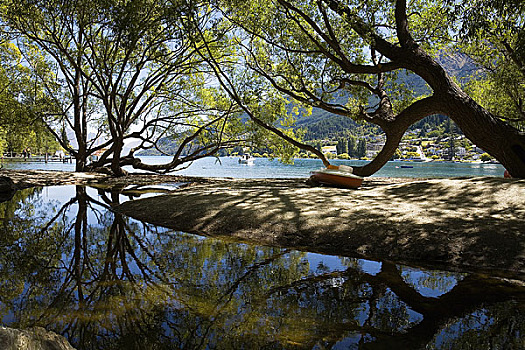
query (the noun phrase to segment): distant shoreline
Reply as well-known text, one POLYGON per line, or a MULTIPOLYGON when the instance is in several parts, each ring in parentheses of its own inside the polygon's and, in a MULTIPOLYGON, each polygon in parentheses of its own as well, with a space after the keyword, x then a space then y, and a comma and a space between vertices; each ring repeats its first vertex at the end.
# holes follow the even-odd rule
MULTIPOLYGON (((252 165, 239 164, 238 158, 219 158, 207 157, 186 165, 187 167, 171 172, 170 175, 179 176, 233 178, 308 178, 311 171, 317 170, 323 166, 321 161, 317 159, 296 159, 293 165, 280 163, 277 159, 273 160, 265 158, 255 158, 252 165)), ((371 177, 398 178, 398 177, 419 178, 474 177, 480 176, 503 177, 505 169, 499 164, 473 163, 462 162, 458 163, 445 161, 422 162, 402 161, 390 161, 371 177)), ((2 164, 4 169, 16 170, 21 169, 40 169, 48 171, 55 170, 73 172, 76 165, 72 163, 51 162, 47 163, 39 162, 20 162, 4 161, 2 164)), ((172 158, 153 156, 143 158, 144 162, 150 164, 160 164, 169 162, 172 158)), ((331 160, 332 164, 337 165, 362 166, 368 161, 331 160)), ((131 173, 141 172, 129 167, 124 168, 131 173)))

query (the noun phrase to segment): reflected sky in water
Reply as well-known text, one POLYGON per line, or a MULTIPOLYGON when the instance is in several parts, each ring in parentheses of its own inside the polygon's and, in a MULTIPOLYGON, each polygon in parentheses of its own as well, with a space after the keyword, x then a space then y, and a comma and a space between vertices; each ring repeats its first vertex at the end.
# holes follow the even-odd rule
MULTIPOLYGON (((111 206, 138 197, 138 191, 129 192, 70 186, 27 189, 16 193, 12 201, 0 204, 1 228, 0 241, 0 314, 4 325, 21 328, 38 325, 63 335, 78 349, 250 349, 257 348, 288 349, 384 349, 410 349, 414 348, 449 349, 522 348, 525 328, 525 289, 500 279, 480 275, 421 269, 392 263, 325 255, 273 247, 256 246, 183 233, 139 222, 112 212, 111 206)), ((172 190, 160 185, 158 192, 172 190)))

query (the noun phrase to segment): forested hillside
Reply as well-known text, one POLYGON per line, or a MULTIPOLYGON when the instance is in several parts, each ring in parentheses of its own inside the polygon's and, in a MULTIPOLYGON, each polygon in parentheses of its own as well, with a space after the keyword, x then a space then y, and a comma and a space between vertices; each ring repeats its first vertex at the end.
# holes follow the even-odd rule
MULTIPOLYGON (((380 128, 372 124, 367 123, 363 124, 355 122, 353 119, 346 117, 332 114, 320 108, 313 108, 311 116, 299 118, 296 124, 297 126, 306 130, 305 137, 305 141, 322 140, 330 140, 334 141, 338 138, 350 135, 359 136, 367 136, 381 134, 380 128)), ((476 75, 477 69, 473 62, 466 55, 456 52, 441 52, 438 57, 438 61, 445 68, 449 75, 453 76, 457 81, 463 84, 468 83, 471 78, 476 75)), ((415 96, 422 96, 429 93, 429 89, 420 77, 412 73, 402 72, 397 79, 396 84, 413 91, 415 96)), ((442 116, 430 116, 412 125, 409 130, 421 129, 430 130, 438 130, 446 128, 446 120, 449 118, 442 116)), ((337 102, 344 104, 343 99, 339 98, 337 102)))

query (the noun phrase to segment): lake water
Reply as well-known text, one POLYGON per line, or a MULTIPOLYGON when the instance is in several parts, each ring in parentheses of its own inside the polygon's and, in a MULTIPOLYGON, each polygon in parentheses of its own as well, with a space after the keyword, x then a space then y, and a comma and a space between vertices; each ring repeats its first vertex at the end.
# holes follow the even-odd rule
POLYGON ((424 269, 387 262, 317 254, 279 248, 244 244, 192 235, 142 223, 112 212, 111 205, 132 199, 115 191, 78 186, 58 186, 27 189, 16 193, 10 202, 0 203, 0 314, 4 325, 19 328, 41 326, 63 335, 78 349, 417 349, 521 349, 525 347, 525 287, 484 275, 424 269))
MULTIPOLYGON (((237 157, 224 157, 218 158, 208 157, 196 161, 189 166, 173 173, 184 175, 210 177, 262 178, 307 178, 311 171, 322 167, 322 161, 315 159, 295 159, 294 164, 290 165, 283 164, 277 160, 272 160, 264 158, 256 158, 253 165, 239 164, 237 157)), ((386 177, 403 177, 428 178, 490 176, 502 177, 504 172, 503 166, 499 164, 439 162, 409 162, 393 161, 388 163, 378 172, 373 176, 386 177), (405 168, 407 166, 412 168, 405 168)), ((33 163, 3 162, 4 167, 14 169, 36 169, 51 170, 74 171, 74 164, 68 163, 33 163)), ((166 163, 172 158, 168 157, 140 157, 143 161, 152 164, 166 163)), ((349 165, 363 165, 367 161, 351 160, 332 160, 332 164, 338 165, 342 164, 349 165)), ((127 170, 134 171, 128 166, 127 170)))

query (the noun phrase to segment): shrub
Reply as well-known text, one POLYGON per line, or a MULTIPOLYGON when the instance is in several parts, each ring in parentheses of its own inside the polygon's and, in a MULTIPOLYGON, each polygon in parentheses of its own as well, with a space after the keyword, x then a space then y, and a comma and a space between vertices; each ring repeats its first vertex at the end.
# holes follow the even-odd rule
POLYGON ((493 158, 487 153, 483 153, 480 157, 481 161, 485 162, 488 161, 489 161, 493 158))

